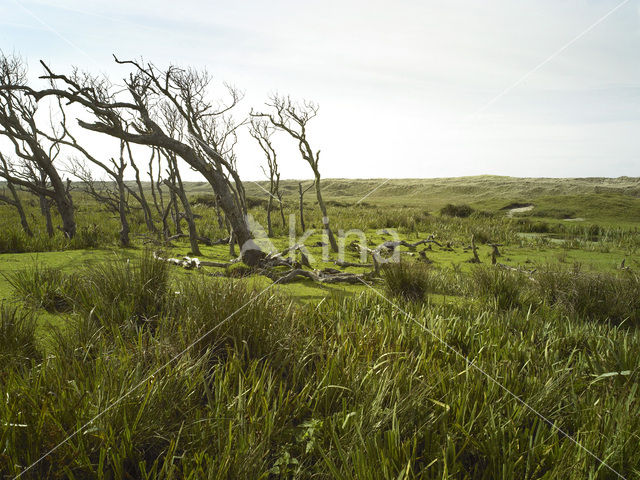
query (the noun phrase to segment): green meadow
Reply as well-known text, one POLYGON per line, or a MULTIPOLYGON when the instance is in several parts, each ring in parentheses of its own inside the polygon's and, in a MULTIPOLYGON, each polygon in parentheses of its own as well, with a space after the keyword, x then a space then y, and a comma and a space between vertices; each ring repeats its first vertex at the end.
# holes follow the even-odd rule
MULTIPOLYGON (((353 479, 579 479, 640 478, 640 178, 541 179, 484 176, 442 179, 370 180, 328 179, 322 184, 329 216, 349 266, 340 266, 324 244, 320 212, 311 191, 306 194, 303 210, 308 233, 300 227, 297 180, 281 181, 286 224, 273 209, 274 236, 256 235, 266 250, 278 252, 303 241, 310 264, 301 270, 362 274, 355 283, 328 283, 300 277, 286 283, 277 280, 285 271, 268 272, 241 264, 187 269, 154 259, 193 257, 187 238, 163 242, 147 233, 141 211, 130 209, 132 247, 118 247, 118 218, 81 193, 76 193, 78 234, 69 241, 59 232, 49 238, 34 201, 24 200, 35 236, 26 236, 12 207, 0 204, 0 424, 0 478, 353 479), (417 247, 402 245, 375 264, 353 241, 370 249, 396 239, 411 244, 428 239, 417 247)), ((208 184, 188 183, 184 186, 195 214, 199 234, 214 240, 228 236, 218 223, 208 184)), ((245 182, 250 215, 266 229, 267 183, 245 182)), ((228 263, 234 259, 227 244, 201 245, 200 261, 228 263)), ((292 252, 293 260, 302 261, 300 250, 292 252)))

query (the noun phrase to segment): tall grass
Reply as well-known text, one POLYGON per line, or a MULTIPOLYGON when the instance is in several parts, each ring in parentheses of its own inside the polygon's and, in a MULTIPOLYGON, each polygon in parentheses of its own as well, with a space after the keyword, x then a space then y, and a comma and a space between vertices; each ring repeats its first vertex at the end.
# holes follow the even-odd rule
POLYGON ((545 268, 536 275, 531 294, 531 298, 540 298, 549 305, 555 306, 574 316, 592 319, 609 320, 619 323, 627 321, 635 325, 640 325, 640 277, 632 272, 621 272, 617 274, 589 272, 583 272, 578 265, 570 269, 561 269, 550 267, 545 268))
POLYGON ((67 288, 71 283, 69 277, 63 273, 60 269, 44 266, 37 259, 33 264, 23 269, 14 271, 4 276, 14 290, 14 294, 31 306, 37 308, 42 308, 50 312, 59 311, 66 311, 69 307, 69 301, 67 288))
POLYGON ((495 304, 498 309, 507 309, 521 306, 523 301, 522 296, 523 291, 526 286, 526 280, 522 274, 515 272, 484 265, 478 265, 473 268, 470 275, 467 280, 467 290, 471 295, 489 300, 495 304))
POLYGON ((396 262, 398 263, 386 263, 381 266, 386 288, 388 294, 394 297, 401 297, 406 300, 413 301, 419 301, 424 300, 427 294, 432 290, 431 283, 430 266, 420 263, 396 262))
MULTIPOLYGON (((117 314, 112 318, 122 322, 118 339, 107 328, 95 328, 90 335, 78 335, 78 328, 64 329, 55 340, 54 353, 22 373, 3 363, 0 368, 9 396, 0 403, 1 472, 13 476, 99 413, 106 412, 35 467, 25 478, 79 478, 461 478, 611 478, 602 466, 441 343, 439 338, 467 357, 621 473, 630 477, 639 471, 640 446, 632 433, 640 431, 640 412, 635 385, 640 371, 640 336, 637 331, 584 322, 559 322, 537 313, 517 310, 450 314, 425 304, 407 303, 403 308, 415 317, 416 323, 374 295, 325 302, 318 306, 300 306, 269 292, 248 303, 258 293, 239 281, 194 277, 176 284, 172 295, 158 311, 157 328, 126 330, 127 321, 117 314), (175 356, 215 327, 219 326, 183 354, 175 356)), ((75 328, 87 320, 85 313, 70 316, 75 328)), ((119 297, 127 296, 123 283, 119 297)), ((112 268, 132 268, 119 263, 112 268)), ((153 296, 165 295, 162 287, 153 296)))
MULTIPOLYGON (((0 306, 0 365, 17 367, 30 365, 31 361, 39 361, 41 358, 41 354, 38 348, 35 335, 36 329, 36 322, 33 315, 24 312, 15 306, 11 307, 3 303, 0 306)), ((0 385, 2 379, 0 375, 0 385)))

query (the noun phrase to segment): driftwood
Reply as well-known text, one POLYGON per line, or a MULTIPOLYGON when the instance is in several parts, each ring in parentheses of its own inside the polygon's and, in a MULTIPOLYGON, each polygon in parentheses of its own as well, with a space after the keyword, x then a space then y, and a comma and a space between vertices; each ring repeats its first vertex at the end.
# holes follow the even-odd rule
POLYGON ((180 266, 186 269, 200 268, 201 262, 196 258, 192 258, 185 255, 182 259, 174 258, 164 258, 158 255, 156 251, 153 254, 154 259, 172 264, 178 266, 180 266))
POLYGON ((475 243, 475 235, 472 235, 471 240, 471 247, 473 254, 473 258, 467 261, 470 263, 481 263, 477 250, 477 247, 475 243))
POLYGON ((333 263, 340 267, 344 268, 349 267, 356 267, 369 268, 373 267, 373 263, 362 263, 352 262, 340 260, 334 260, 334 262, 333 263))
POLYGON ((262 268, 281 266, 288 266, 293 268, 297 268, 303 265, 311 268, 308 258, 304 252, 304 245, 296 244, 296 245, 289 247, 278 253, 267 255, 262 261, 260 265, 262 268), (293 258, 287 256, 289 253, 299 251, 301 259, 299 263, 293 258))
POLYGON ((435 240, 434 235, 430 235, 427 239, 420 240, 414 243, 411 243, 404 240, 394 241, 387 241, 375 248, 376 251, 380 251, 384 249, 389 250, 395 250, 399 246, 404 246, 408 248, 413 249, 420 245, 429 243, 433 243, 441 247, 442 247, 442 244, 435 240))
MULTIPOLYGON (((378 262, 374 260, 375 272, 359 273, 348 273, 329 268, 322 270, 304 270, 300 264, 289 258, 282 258, 282 252, 264 258, 259 267, 259 272, 278 283, 289 283, 302 278, 308 278, 316 282, 329 284, 340 283, 355 284, 370 281, 379 274, 378 262), (292 269, 282 274, 274 270, 275 266, 286 266, 292 269)), ((157 260, 187 269, 199 269, 203 267, 228 267, 241 260, 237 259, 227 263, 208 261, 202 261, 197 258, 185 256, 181 258, 165 258, 154 252, 153 257, 157 260)), ((285 250, 288 251, 301 249, 299 245, 285 250)), ((306 255, 301 252, 307 263, 306 255)))
POLYGON ((198 269, 202 267, 219 267, 226 268, 239 261, 238 259, 228 262, 224 262, 202 261, 195 257, 191 257, 185 256, 180 259, 178 258, 166 258, 162 257, 155 252, 154 251, 153 256, 156 260, 165 262, 188 269, 198 269))
MULTIPOLYGON (((197 239, 198 242, 209 246, 220 244, 224 244, 228 243, 229 239, 228 238, 220 240, 212 241, 210 238, 202 236, 198 236, 197 239)), ((180 233, 171 236, 166 239, 170 242, 176 240, 182 238, 189 238, 189 234, 180 233)))
POLYGON ((282 275, 279 275, 272 271, 264 271, 263 274, 277 283, 290 283, 297 280, 301 277, 310 279, 316 282, 329 284, 338 283, 344 283, 355 284, 370 281, 372 276, 368 274, 342 273, 332 273, 316 270, 304 270, 300 268, 296 268, 282 275))

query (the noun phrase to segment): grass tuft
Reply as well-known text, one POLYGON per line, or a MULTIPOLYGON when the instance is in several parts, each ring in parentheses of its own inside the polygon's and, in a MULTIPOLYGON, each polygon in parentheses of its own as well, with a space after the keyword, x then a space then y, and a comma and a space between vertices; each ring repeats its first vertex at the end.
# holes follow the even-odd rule
POLYGON ((383 265, 382 270, 387 292, 394 297, 400 297, 413 302, 425 300, 426 296, 432 289, 431 268, 427 265, 419 263, 397 262, 399 263, 387 263, 383 265))
POLYGON ((70 306, 70 301, 65 291, 70 284, 70 278, 58 269, 44 266, 37 261, 34 264, 25 268, 5 275, 7 282, 13 287, 15 295, 33 308, 42 308, 50 312, 61 312, 69 310, 70 306))
POLYGON ((9 366, 19 367, 29 365, 32 361, 38 361, 42 358, 36 343, 36 322, 32 314, 22 311, 17 307, 11 307, 5 304, 0 304, 0 372, 9 366))

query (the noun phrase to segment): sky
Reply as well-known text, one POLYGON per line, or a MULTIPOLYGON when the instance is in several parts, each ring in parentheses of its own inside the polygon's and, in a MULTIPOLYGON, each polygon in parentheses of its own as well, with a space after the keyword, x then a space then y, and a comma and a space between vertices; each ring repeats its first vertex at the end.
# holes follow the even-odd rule
MULTIPOLYGON (((223 82, 231 83, 246 94, 235 115, 240 119, 253 107, 260 111, 269 95, 276 92, 319 103, 319 114, 308 127, 311 147, 321 150, 320 170, 325 178, 423 178, 487 174, 536 177, 640 176, 640 0, 515 0, 381 1, 377 0, 273 1, 180 1, 0 0, 0 50, 25 57, 34 75, 39 73, 38 60, 43 59, 57 71, 68 72, 73 66, 107 75, 115 82, 127 75, 127 68, 113 64, 112 53, 121 58, 142 58, 160 65, 174 64, 206 68, 216 81, 211 95, 224 95, 223 82)), ((282 178, 309 178, 311 174, 292 139, 280 135, 277 141, 282 178)), ((259 166, 264 163, 259 146, 244 132, 237 147, 240 175, 251 180, 265 178, 259 166)), ((93 150, 111 156, 101 139, 91 139, 93 150)), ((185 172, 186 179, 198 180, 197 174, 185 172)))

